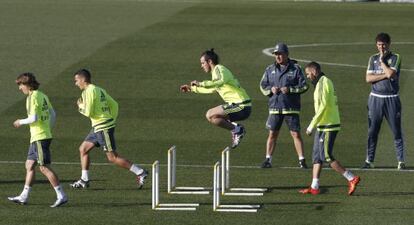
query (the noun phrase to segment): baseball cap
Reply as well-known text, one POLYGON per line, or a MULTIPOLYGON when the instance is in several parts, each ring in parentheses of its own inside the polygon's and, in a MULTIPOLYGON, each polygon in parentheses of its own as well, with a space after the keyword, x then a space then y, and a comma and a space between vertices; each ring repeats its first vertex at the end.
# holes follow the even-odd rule
POLYGON ((273 55, 275 53, 286 53, 290 52, 288 50, 288 46, 286 44, 282 43, 277 43, 273 51, 273 55))

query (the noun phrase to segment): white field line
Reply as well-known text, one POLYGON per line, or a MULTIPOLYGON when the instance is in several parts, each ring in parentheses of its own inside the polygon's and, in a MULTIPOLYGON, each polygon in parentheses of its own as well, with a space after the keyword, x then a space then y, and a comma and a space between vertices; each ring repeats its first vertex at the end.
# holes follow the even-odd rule
MULTIPOLYGON (((395 168, 374 168, 370 169, 352 168, 347 168, 347 169, 355 171, 373 171, 394 172, 414 172, 414 169, 398 170, 395 168)), ((195 165, 177 165, 177 167, 194 168, 212 168, 212 166, 210 165, 197 165, 193 164, 195 165)), ((52 162, 52 165, 74 165, 78 166, 81 164, 78 162, 52 162)), ((261 167, 259 166, 230 166, 231 168, 244 169, 262 169, 261 167)), ((273 169, 295 170, 312 171, 309 169, 310 170, 305 170, 301 168, 297 167, 273 167, 273 169)), ((26 162, 24 161, 0 161, 0 165, 3 164, 23 164, 26 162)), ((91 163, 91 165, 98 166, 113 166, 113 164, 111 163, 91 163)), ((148 163, 149 164, 138 164, 144 166, 149 166, 153 165, 148 163)), ((160 164, 160 166, 165 167, 167 167, 167 164, 160 164)), ((322 168, 325 170, 331 170, 331 168, 322 168)), ((267 170, 269 169, 264 169, 262 170, 267 170)))
MULTIPOLYGON (((365 45, 372 45, 372 43, 370 42, 354 42, 352 43, 317 43, 305 44, 289 45, 289 48, 300 48, 311 47, 330 46, 344 46, 365 45)), ((365 68, 368 66, 364 65, 360 65, 348 64, 341 63, 325 62, 319 61, 317 62, 323 65, 337 66, 346 67, 361 68, 365 68)), ((273 47, 269 48, 267 48, 262 50, 263 53, 268 56, 273 56, 272 53, 273 47)), ((414 45, 414 42, 394 42, 391 44, 396 45, 414 45)), ((311 60, 301 59, 299 59, 295 58, 296 61, 308 63, 306 62, 311 62, 311 60)), ((406 69, 402 68, 401 71, 403 71, 414 72, 414 69, 406 69)))

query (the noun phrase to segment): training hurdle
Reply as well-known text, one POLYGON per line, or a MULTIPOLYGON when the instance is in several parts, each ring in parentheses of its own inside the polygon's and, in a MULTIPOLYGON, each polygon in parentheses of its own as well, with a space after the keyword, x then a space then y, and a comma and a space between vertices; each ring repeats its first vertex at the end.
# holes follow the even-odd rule
POLYGON ((169 194, 209 194, 211 189, 212 188, 198 187, 184 187, 186 186, 176 187, 176 146, 172 146, 168 151, 168 180, 167 184, 168 182, 167 190, 169 194))
POLYGON ((237 196, 263 196, 263 192, 267 192, 267 188, 230 188, 230 149, 231 148, 227 147, 222 151, 221 160, 221 191, 222 195, 237 196), (238 192, 232 192, 234 191, 240 191, 238 192))
POLYGON ((219 162, 217 162, 214 166, 213 187, 213 211, 222 212, 257 212, 257 209, 261 208, 260 207, 260 205, 242 205, 238 204, 226 205, 221 205, 220 202, 221 189, 225 189, 224 188, 221 184, 220 179, 220 167, 221 167, 219 162))
POLYGON ((195 211, 197 206, 200 204, 196 203, 162 203, 164 204, 159 203, 159 161, 155 161, 152 166, 152 209, 155 210, 164 210, 185 211, 195 211))

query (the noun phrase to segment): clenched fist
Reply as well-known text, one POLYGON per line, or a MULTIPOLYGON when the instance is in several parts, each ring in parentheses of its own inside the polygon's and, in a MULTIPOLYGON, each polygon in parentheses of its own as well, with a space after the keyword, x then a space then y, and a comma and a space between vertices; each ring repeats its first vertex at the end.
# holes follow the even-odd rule
POLYGON ((188 92, 191 92, 191 90, 190 86, 186 84, 187 85, 181 85, 180 87, 180 91, 182 92, 186 92, 184 93, 188 92))

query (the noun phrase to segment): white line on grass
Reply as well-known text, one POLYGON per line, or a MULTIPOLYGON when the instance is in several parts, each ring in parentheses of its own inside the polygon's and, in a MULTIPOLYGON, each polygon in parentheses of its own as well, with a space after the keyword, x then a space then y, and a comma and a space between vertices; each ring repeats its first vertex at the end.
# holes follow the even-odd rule
MULTIPOLYGON (((289 48, 297 48, 310 47, 331 46, 344 46, 365 45, 372 45, 372 43, 370 42, 354 42, 352 43, 317 43, 305 44, 289 45, 289 48)), ((368 66, 364 65, 358 65, 350 64, 338 63, 326 62, 318 61, 319 64, 326 65, 337 66, 346 67, 361 68, 365 68, 368 66)), ((271 48, 267 48, 262 50, 263 53, 268 56, 273 56, 272 52, 274 48, 273 47, 271 48)), ((394 42, 391 44, 396 45, 413 45, 414 43, 414 42, 394 42)), ((312 61, 311 60, 301 59, 294 58, 298 61, 307 63, 312 61)), ((403 71, 414 72, 414 69, 404 69, 404 68, 400 70, 403 71)))
MULTIPOLYGON (((399 170, 392 168, 373 168, 369 169, 353 168, 347 168, 347 169, 355 171, 374 171, 395 172, 414 172, 414 169, 399 170)), ((194 165, 177 165, 177 167, 194 168, 212 168, 212 166, 210 165, 198 165, 192 164, 194 165)), ((78 166, 81 164, 78 162, 54 162, 51 164, 56 165, 74 165, 78 166)), ((259 166, 230 166, 231 168, 246 169, 261 169, 261 167, 259 166)), ((0 161, 0 164, 23 164, 26 162, 24 161, 0 161)), ((302 168, 296 167, 272 167, 275 169, 296 170, 303 170, 302 168)), ((98 166, 113 166, 113 164, 111 163, 91 163, 91 165, 98 166)), ((150 166, 153 164, 141 164, 139 165, 146 166, 150 166)), ((160 164, 160 166, 168 166, 165 164, 160 164)), ((322 168, 330 170, 332 168, 322 168)))

